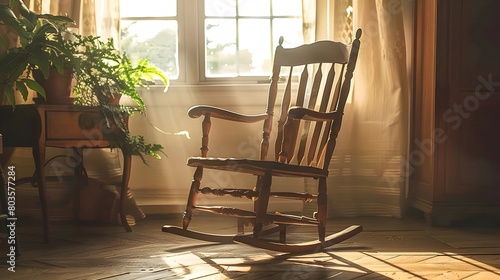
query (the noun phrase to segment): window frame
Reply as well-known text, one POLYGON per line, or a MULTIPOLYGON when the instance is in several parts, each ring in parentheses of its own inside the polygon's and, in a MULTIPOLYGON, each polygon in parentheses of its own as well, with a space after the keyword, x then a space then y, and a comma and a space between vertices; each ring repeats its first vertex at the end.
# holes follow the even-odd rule
MULTIPOLYGON (((205 73, 206 69, 205 60, 205 36, 204 32, 205 26, 205 0, 176 0, 177 12, 175 17, 162 17, 161 19, 177 20, 178 30, 178 78, 170 81, 172 85, 196 85, 205 84, 209 85, 218 84, 264 84, 269 82, 270 72, 268 76, 248 76, 226 77, 206 77, 205 73), (193 18, 197 20, 187 20, 193 18)), ((271 61, 274 54, 274 48, 278 42, 271 42, 271 61)), ((135 19, 148 18, 150 17, 125 17, 122 19, 135 19)), ((271 41, 273 35, 271 28, 271 41)))
MULTIPOLYGON (((180 48, 181 42, 180 44, 181 38, 185 35, 183 34, 181 35, 184 27, 179 24, 181 23, 180 16, 180 11, 183 11, 179 7, 184 1, 175 0, 176 4, 177 11, 175 16, 150 16, 152 17, 144 16, 130 16, 122 17, 120 14, 120 20, 129 20, 131 21, 136 20, 140 21, 157 20, 164 20, 177 21, 177 33, 178 39, 177 37, 178 43, 177 50, 179 58, 178 65, 178 75, 177 79, 170 79, 170 82, 180 80, 185 80, 183 72, 180 70, 184 67, 181 67, 181 62, 180 56, 181 58, 181 52, 185 52, 180 48)), ((158 79, 157 83, 159 84, 161 83, 158 79)), ((121 33, 121 27, 120 30, 121 33)))
MULTIPOLYGON (((265 84, 269 83, 272 69, 269 69, 268 75, 239 75, 235 77, 207 77, 206 73, 205 32, 205 20, 208 18, 217 18, 210 16, 205 16, 205 0, 201 0, 199 1, 194 1, 198 3, 198 15, 197 19, 198 23, 198 30, 199 34, 198 38, 199 62, 199 81, 202 82, 212 84, 214 83, 219 84, 229 83, 254 84, 265 84)), ((303 12, 301 16, 281 16, 277 15, 261 16, 252 16, 240 15, 237 10, 236 16, 232 17, 219 17, 221 18, 236 19, 236 21, 243 19, 262 19, 269 20, 270 34, 269 32, 270 45, 269 52, 271 64, 273 59, 275 49, 278 44, 278 39, 273 40, 273 19, 294 18, 298 18, 303 19, 303 12)), ((269 5, 270 5, 269 9, 272 10, 273 0, 270 0, 269 5)), ((237 45, 239 45, 238 39, 239 33, 236 34, 237 45)))

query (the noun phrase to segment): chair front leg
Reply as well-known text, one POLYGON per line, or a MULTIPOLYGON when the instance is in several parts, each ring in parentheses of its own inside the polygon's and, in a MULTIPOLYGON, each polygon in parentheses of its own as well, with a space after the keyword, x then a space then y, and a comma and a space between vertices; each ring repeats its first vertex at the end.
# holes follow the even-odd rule
POLYGON ((272 176, 270 171, 266 171, 265 175, 261 179, 261 185, 256 203, 254 206, 256 206, 255 213, 256 211, 256 221, 254 225, 253 234, 254 238, 258 238, 262 232, 263 224, 266 220, 266 215, 269 201, 271 184, 272 184, 272 176))
MULTIPOLYGON (((183 229, 187 229, 192 218, 193 207, 195 207, 203 174, 203 167, 199 166, 196 170, 194 174, 189 193, 186 209, 183 215, 183 229)), ((202 125, 202 144, 200 149, 202 157, 207 157, 208 151, 209 150, 208 146, 210 129, 211 129, 211 122, 210 113, 206 113, 202 125)))
MULTIPOLYGON (((255 191, 255 193, 259 194, 262 187, 262 180, 263 180, 262 176, 257 176, 256 184, 254 188, 253 187, 253 191, 255 191)), ((257 213, 258 205, 258 197, 254 197, 253 200, 254 212, 257 213)))
POLYGON ((192 218, 193 207, 194 208, 195 207, 197 199, 199 192, 200 185, 203 174, 203 168, 201 167, 197 167, 195 172, 193 178, 190 189, 187 203, 185 211, 183 215, 183 229, 187 229, 192 218))

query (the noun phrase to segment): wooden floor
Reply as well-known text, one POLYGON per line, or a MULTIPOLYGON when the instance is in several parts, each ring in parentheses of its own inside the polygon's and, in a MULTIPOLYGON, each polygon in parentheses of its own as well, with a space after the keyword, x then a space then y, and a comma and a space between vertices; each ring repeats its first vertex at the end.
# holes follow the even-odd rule
MULTIPOLYGON (((161 226, 165 224, 181 225, 179 218, 157 217, 148 217, 133 227, 134 233, 125 233, 122 227, 99 224, 53 223, 51 244, 42 243, 40 223, 36 221, 18 220, 17 235, 21 243, 21 256, 16 259, 15 273, 9 271, 4 248, 0 257, 0 279, 263 279, 488 279, 500 279, 500 226, 487 224, 446 228, 429 228, 422 219, 361 218, 329 220, 328 232, 342 229, 352 224, 362 224, 365 230, 355 237, 326 251, 307 255, 287 255, 236 244, 221 245, 197 241, 161 232, 161 226)), ((199 230, 208 225, 219 228, 219 232, 233 233, 237 222, 213 216, 200 216, 193 219, 191 229, 199 230)), ((302 241, 316 234, 314 228, 301 227, 290 231, 289 236, 292 240, 302 241)))

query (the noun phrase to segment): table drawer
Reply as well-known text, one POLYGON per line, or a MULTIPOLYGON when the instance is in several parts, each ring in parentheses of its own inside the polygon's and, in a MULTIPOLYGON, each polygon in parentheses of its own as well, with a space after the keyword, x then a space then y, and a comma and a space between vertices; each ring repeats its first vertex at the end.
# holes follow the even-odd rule
POLYGON ((83 112, 61 111, 45 111, 46 123, 46 140, 104 140, 104 134, 107 130, 104 117, 98 112, 83 112))

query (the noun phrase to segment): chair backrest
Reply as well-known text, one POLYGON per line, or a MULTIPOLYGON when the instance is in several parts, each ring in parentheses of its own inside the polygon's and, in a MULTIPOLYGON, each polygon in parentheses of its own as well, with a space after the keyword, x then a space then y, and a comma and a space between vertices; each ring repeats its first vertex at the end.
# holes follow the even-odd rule
POLYGON ((341 125, 344 108, 349 95, 350 87, 360 45, 361 29, 357 30, 355 39, 351 45, 330 41, 320 41, 293 48, 282 48, 283 38, 281 38, 275 52, 272 77, 269 93, 267 109, 268 118, 264 124, 261 148, 261 159, 266 161, 268 152, 275 105, 278 95, 279 83, 284 75, 288 77, 283 89, 280 116, 278 120, 274 160, 282 162, 327 169, 334 150, 338 133, 341 125), (332 122, 317 122, 307 121, 299 122, 295 120, 287 120, 288 111, 291 106, 298 106, 322 112, 338 111, 338 118, 332 122), (287 121, 292 123, 291 130, 284 134, 284 126, 287 121), (293 78, 298 68, 301 73, 297 80, 293 78), (284 142, 291 143, 283 146, 284 142), (313 73, 310 78, 309 72, 313 73))

